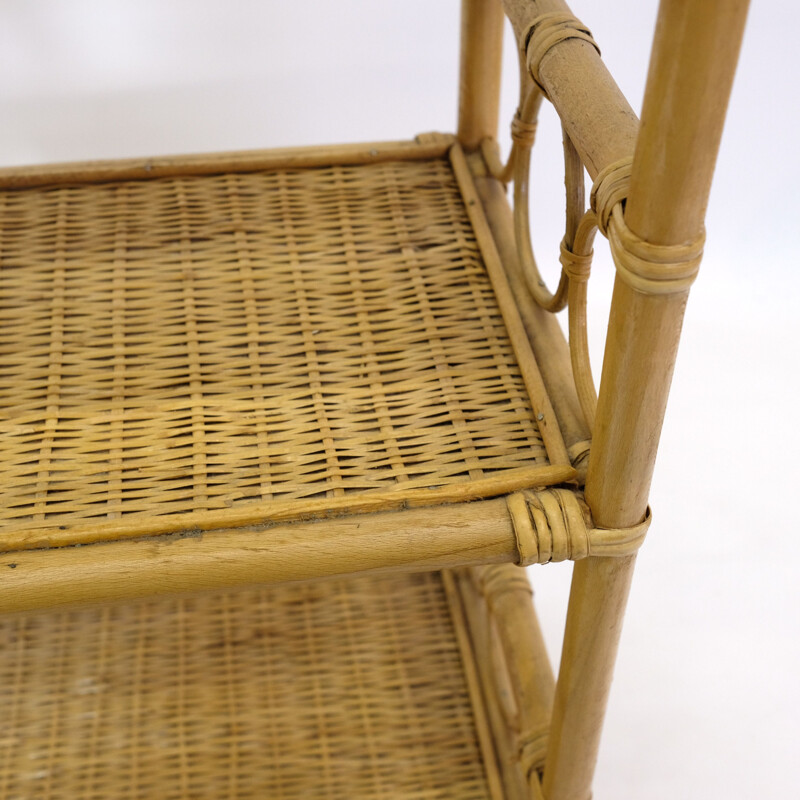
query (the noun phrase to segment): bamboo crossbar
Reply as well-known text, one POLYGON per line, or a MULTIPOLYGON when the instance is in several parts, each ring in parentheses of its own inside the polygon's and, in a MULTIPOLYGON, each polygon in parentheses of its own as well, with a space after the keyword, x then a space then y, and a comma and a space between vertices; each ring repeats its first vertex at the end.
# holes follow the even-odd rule
POLYGON ((123 599, 180 592, 216 589, 236 585, 286 582, 349 575, 366 571, 429 570, 488 563, 515 562, 519 557, 511 521, 504 498, 453 506, 444 506, 310 522, 181 535, 131 541, 5 554, 0 559, 0 610, 5 612, 69 604, 123 599))
POLYGON ((0 536, 0 553, 128 540, 146 536, 182 535, 257 526, 269 526, 301 520, 316 520, 402 509, 460 503, 498 495, 536 485, 556 484, 574 479, 574 470, 567 465, 526 468, 506 471, 500 478, 488 477, 468 484, 410 490, 314 499, 275 501, 265 506, 251 506, 236 510, 227 509, 218 515, 192 513, 158 517, 143 521, 138 518, 103 520, 86 523, 74 529, 53 526, 25 531, 14 531, 0 536))
POLYGON ((432 133, 419 135, 416 140, 282 148, 214 153, 47 164, 21 167, 0 168, 0 189, 18 189, 78 183, 91 183, 134 180, 148 180, 157 178, 228 173, 242 173, 279 168, 293 169, 404 160, 422 160, 444 156, 455 140, 454 135, 432 133))
POLYGON ((572 489, 556 488, 513 493, 497 499, 288 523, 252 525, 223 530, 181 530, 169 535, 33 550, 0 553, 0 612, 79 602, 104 601, 155 594, 225 588, 238 584, 291 582, 377 571, 441 569, 510 562, 524 566, 601 556, 614 561, 626 558, 642 544, 650 520, 627 529, 597 529, 580 494, 572 489))

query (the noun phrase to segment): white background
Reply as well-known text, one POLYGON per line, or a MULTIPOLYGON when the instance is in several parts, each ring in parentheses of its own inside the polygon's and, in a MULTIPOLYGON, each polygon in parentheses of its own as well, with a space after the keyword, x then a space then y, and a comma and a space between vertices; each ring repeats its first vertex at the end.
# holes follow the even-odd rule
MULTIPOLYGON (((639 559, 597 771, 595 799, 800 797, 800 620, 798 500, 798 358, 800 282, 794 253, 799 217, 797 39, 800 17, 795 3, 761 0, 754 2, 709 209, 706 257, 690 301, 652 493, 655 521, 639 559)), ((77 159, 413 137, 418 131, 454 129, 458 50, 457 0, 385 2, 293 2, 225 0, 0 0, 0 163, 5 165, 77 159)), ((640 108, 656 3, 573 1, 574 10, 592 29, 607 63, 637 112, 640 108)), ((545 109, 533 168, 541 189, 532 206, 536 248, 552 282, 563 212, 559 130, 551 110, 545 109)), ((557 664, 569 572, 566 566, 532 569, 538 607, 557 664)), ((592 344, 596 374, 600 369, 613 268, 600 242, 591 292, 592 344)), ((503 146, 517 93, 515 58, 508 34, 503 112, 503 146)))

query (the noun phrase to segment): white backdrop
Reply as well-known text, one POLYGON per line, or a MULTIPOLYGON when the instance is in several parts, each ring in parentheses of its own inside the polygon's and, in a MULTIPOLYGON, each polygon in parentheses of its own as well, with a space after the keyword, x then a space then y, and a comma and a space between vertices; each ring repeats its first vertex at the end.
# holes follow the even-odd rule
MULTIPOLYGON (((796 768, 800 735, 800 591, 796 575, 800 541, 791 509, 798 494, 797 389, 800 280, 791 252, 800 215, 798 150, 798 73, 794 40, 782 35, 800 28, 800 14, 795 3, 762 0, 754 3, 710 204, 706 256, 689 305, 652 494, 655 522, 639 559, 597 773, 595 798, 787 798, 800 794, 796 768)), ((456 111, 458 1, 446 0, 274 2, 235 0, 0 0, 0 163, 5 165, 77 159, 411 137, 422 130, 453 130, 456 111)), ((635 109, 641 107, 656 1, 603 4, 574 0, 573 9, 592 29, 607 62, 635 109)), ((559 131, 553 113, 545 113, 534 165, 541 190, 532 203, 535 243, 552 281, 563 216, 559 131)), ((552 655, 557 659, 570 569, 563 566, 531 570, 552 655)), ((600 252, 591 288, 592 352, 598 376, 612 276, 610 259, 600 252)), ((515 105, 516 69, 508 35, 502 120, 510 120, 515 105)))

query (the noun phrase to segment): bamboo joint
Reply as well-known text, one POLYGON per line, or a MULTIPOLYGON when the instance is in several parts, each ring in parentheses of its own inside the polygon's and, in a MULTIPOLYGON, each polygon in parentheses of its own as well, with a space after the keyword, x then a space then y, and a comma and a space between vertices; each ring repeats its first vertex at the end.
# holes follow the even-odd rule
POLYGON ((635 554, 644 541, 652 516, 649 507, 642 522, 629 527, 609 529, 595 527, 588 508, 580 493, 568 489, 557 488, 538 491, 522 491, 509 495, 506 500, 520 556, 519 565, 524 566, 569 560, 579 560, 590 556, 623 557, 635 554))

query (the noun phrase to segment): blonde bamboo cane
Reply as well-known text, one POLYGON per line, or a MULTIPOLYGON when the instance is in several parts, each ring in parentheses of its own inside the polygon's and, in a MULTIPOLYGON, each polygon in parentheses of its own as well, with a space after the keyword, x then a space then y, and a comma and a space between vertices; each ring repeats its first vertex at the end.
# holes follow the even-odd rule
POLYGON ((456 143, 450 150, 450 157, 475 234, 481 245, 482 255, 509 333, 526 388, 536 415, 539 430, 546 447, 550 463, 554 467, 570 464, 569 457, 553 406, 544 388, 544 384, 522 321, 520 310, 508 283, 507 276, 488 223, 482 211, 482 206, 465 155, 456 143))
POLYGON ((455 140, 451 134, 429 133, 420 135, 413 141, 362 143, 199 154, 50 164, 0 169, 0 189, 12 189, 71 183, 89 183, 197 175, 244 172, 282 168, 301 168, 349 164, 374 163, 392 160, 423 160, 444 155, 455 140))
POLYGON ((458 137, 463 147, 468 150, 476 149, 484 138, 496 138, 498 125, 504 15, 500 0, 462 0, 461 19, 461 50, 459 96, 458 137))
MULTIPOLYGON (((638 122, 635 114, 602 61, 596 49, 584 41, 571 38, 551 48, 542 58, 539 74, 540 82, 557 111, 568 134, 592 178, 606 166, 632 154, 638 129, 638 122)), ((529 25, 540 15, 549 12, 571 12, 564 0, 504 0, 504 6, 518 40, 524 36, 529 25)))
MULTIPOLYGON (((625 220, 634 234, 658 245, 681 245, 695 238, 700 232, 747 10, 747 0, 705 0, 689 4, 681 0, 666 0, 661 4, 644 104, 642 132, 637 148, 625 220)), ((606 527, 632 525, 644 514, 688 290, 655 296, 637 292, 618 277, 615 286, 586 493, 596 524, 606 527)), ((558 680, 544 785, 547 800, 583 800, 588 799, 634 557, 615 560, 590 558, 575 566, 560 675, 558 680)))
POLYGON ((0 613, 68 604, 94 602, 222 588, 238 585, 284 582, 348 575, 365 570, 429 570, 490 563, 515 562, 520 558, 505 498, 470 503, 282 525, 213 532, 3 554, 0 558, 0 613))

